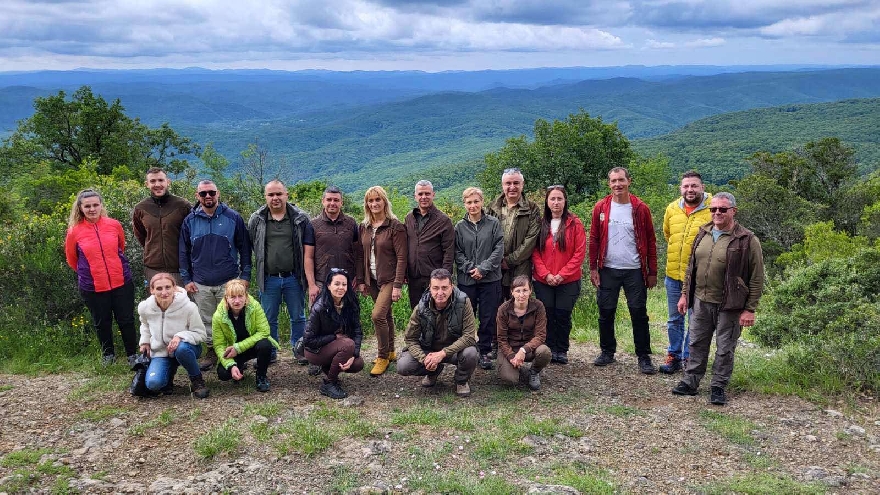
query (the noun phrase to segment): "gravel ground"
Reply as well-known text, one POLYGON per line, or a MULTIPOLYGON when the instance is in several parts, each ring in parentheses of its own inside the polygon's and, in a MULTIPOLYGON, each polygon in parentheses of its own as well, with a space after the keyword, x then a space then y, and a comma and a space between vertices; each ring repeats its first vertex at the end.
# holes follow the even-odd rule
POLYGON ((491 485, 480 485, 481 477, 502 478, 522 491, 576 493, 560 486, 548 487, 553 476, 541 476, 562 464, 587 466, 619 493, 694 493, 741 476, 765 476, 832 493, 880 493, 880 408, 874 398, 863 398, 854 403, 817 405, 798 398, 733 392, 726 408, 708 405, 705 384, 700 396, 683 398, 668 393, 679 377, 639 375, 634 355, 618 354, 618 363, 604 368, 592 367, 595 345, 574 345, 569 366, 551 366, 545 373, 541 392, 511 391, 499 385, 495 372, 477 370, 471 383, 473 395, 466 399, 455 399, 450 370, 445 370, 437 389, 420 389, 417 379, 388 374, 377 379, 365 373, 343 379, 352 400, 339 404, 318 395, 319 378, 309 376, 286 355, 269 370, 273 389, 265 395, 252 390, 252 381, 241 385, 221 384, 208 374, 211 398, 201 401, 190 398, 184 374, 177 375, 175 395, 148 400, 129 397, 121 376, 105 380, 74 374, 33 377, 0 375, 0 490, 15 491, 113 493, 216 493, 327 492, 335 489, 374 492, 445 491, 444 487, 415 482, 422 475, 412 446, 439 455, 431 458, 438 475, 475 481, 474 489, 492 491, 491 485), (518 418, 551 419, 582 434, 524 435, 519 441, 527 453, 498 460, 474 447, 481 431, 459 431, 445 424, 400 426, 390 419, 395 413, 427 409, 460 411, 465 408, 516 413, 518 418), (297 452, 283 455, 269 443, 257 441, 248 428, 255 423, 280 424, 289 418, 306 417, 318 408, 348 411, 377 426, 371 437, 343 436, 329 448, 310 457, 297 452), (192 449, 194 440, 228 420, 243 431, 241 444, 229 452, 204 460, 192 449), (38 461, 16 464, 14 451, 44 449, 38 461), (276 416, 264 417, 245 407, 262 404, 279 405, 276 416))

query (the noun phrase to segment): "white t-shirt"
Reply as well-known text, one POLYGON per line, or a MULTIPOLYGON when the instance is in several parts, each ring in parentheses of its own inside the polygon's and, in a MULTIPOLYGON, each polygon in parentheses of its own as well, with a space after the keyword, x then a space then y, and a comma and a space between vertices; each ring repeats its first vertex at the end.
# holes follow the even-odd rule
POLYGON ((637 269, 642 267, 635 240, 632 207, 632 203, 621 204, 611 201, 610 216, 608 223, 608 240, 604 266, 617 269, 637 269))
POLYGON ((551 235, 555 236, 557 234, 559 227, 561 223, 561 219, 551 219, 551 235))

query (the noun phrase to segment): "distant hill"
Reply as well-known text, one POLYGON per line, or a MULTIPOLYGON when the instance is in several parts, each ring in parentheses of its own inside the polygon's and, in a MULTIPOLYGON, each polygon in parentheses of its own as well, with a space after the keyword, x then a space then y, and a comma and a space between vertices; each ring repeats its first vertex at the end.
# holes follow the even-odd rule
POLYGON ((847 145, 854 148, 863 173, 880 168, 880 98, 867 99, 855 99, 829 103, 778 106, 717 115, 696 121, 668 134, 633 142, 634 148, 643 155, 662 153, 670 158, 670 167, 677 174, 689 169, 701 171, 707 181, 718 183, 741 177, 750 171, 745 159, 757 151, 781 152, 824 137, 837 137, 847 145))

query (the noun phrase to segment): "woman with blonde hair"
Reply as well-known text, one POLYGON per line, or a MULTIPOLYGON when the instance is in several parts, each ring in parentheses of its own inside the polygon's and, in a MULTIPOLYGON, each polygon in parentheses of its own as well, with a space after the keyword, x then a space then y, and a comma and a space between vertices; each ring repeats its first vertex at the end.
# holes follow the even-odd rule
POLYGON ((359 289, 364 295, 368 295, 374 300, 374 306, 371 316, 378 344, 377 357, 370 373, 374 376, 382 375, 386 371, 390 361, 396 359, 394 344, 394 326, 392 312, 392 304, 400 299, 407 266, 407 235, 404 226, 393 213, 387 194, 381 186, 373 186, 366 191, 364 198, 364 219, 359 228, 360 239, 363 251, 363 262, 357 266, 357 278, 360 282, 359 289))
POLYGON ((107 216, 100 194, 91 188, 79 192, 72 206, 65 241, 65 252, 67 264, 77 273, 79 291, 90 312, 102 351, 104 366, 115 362, 115 354, 112 330, 112 322, 115 316, 130 366, 137 354, 137 339, 134 320, 134 288, 129 262, 125 255, 125 235, 120 222, 107 216))
POLYGON ((214 351, 218 358, 217 376, 222 381, 241 380, 246 369, 246 362, 256 358, 256 389, 261 392, 268 392, 270 388, 267 372, 273 350, 281 348, 271 336, 268 320, 259 302, 247 293, 246 281, 235 279, 226 283, 224 298, 217 307, 212 319, 214 351))
POLYGON ((188 297, 184 288, 177 286, 175 279, 170 273, 161 272, 154 275, 149 282, 150 297, 140 303, 138 309, 141 324, 140 329, 140 350, 152 358, 146 373, 145 386, 153 393, 163 392, 169 395, 173 390, 173 381, 179 366, 183 366, 189 376, 191 383, 191 391, 196 398, 203 399, 208 397, 209 393, 197 361, 202 349, 201 344, 207 338, 206 330, 197 307, 188 297))

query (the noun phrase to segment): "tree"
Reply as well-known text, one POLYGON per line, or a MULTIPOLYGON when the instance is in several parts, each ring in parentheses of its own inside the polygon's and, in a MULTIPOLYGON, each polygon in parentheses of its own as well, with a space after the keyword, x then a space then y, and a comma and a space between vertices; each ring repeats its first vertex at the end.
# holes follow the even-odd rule
POLYGON ((526 192, 533 192, 553 184, 560 184, 566 187, 573 204, 593 195, 605 186, 608 171, 615 167, 626 167, 635 156, 626 137, 621 133, 616 124, 604 124, 601 117, 591 118, 585 111, 570 115, 565 121, 555 120, 551 123, 539 118, 534 124, 534 141, 529 142, 525 136, 509 139, 498 152, 489 154, 485 157, 486 169, 477 177, 489 196, 499 191, 500 175, 505 168, 520 168, 526 180, 526 192))
POLYGON ((58 171, 75 170, 87 160, 96 161, 99 175, 110 175, 117 167, 127 167, 133 175, 139 176, 152 166, 166 167, 171 173, 178 173, 188 166, 187 161, 180 157, 199 154, 199 147, 188 138, 181 137, 166 123, 157 129, 153 129, 127 116, 119 98, 110 104, 102 97, 94 94, 89 86, 82 86, 68 99, 64 90, 47 97, 37 97, 34 102, 35 114, 21 121, 13 134, 4 140, 0 155, 0 161, 6 171, 22 171, 41 162, 49 162, 58 171))

